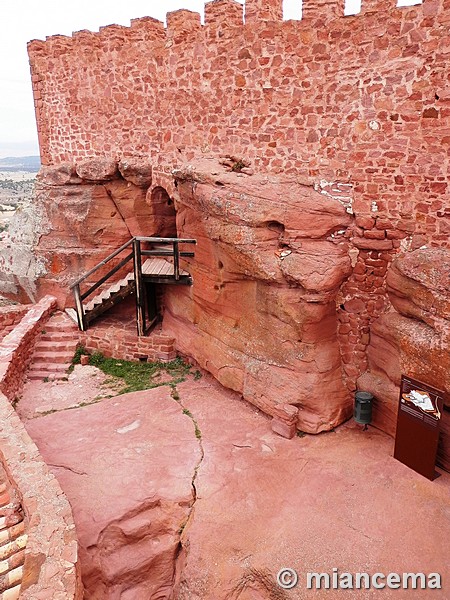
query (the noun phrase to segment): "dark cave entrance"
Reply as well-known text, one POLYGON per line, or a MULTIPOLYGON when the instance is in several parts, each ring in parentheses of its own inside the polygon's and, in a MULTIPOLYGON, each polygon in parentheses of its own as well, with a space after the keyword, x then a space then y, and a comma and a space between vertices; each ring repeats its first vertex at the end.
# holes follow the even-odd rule
MULTIPOLYGON (((153 227, 150 233, 150 237, 173 238, 177 238, 176 212, 175 203, 165 188, 161 186, 157 186, 152 189, 150 196, 150 203, 153 220, 153 227)), ((145 283, 145 306, 147 314, 147 322, 146 333, 150 332, 156 324, 162 321, 164 312, 164 298, 166 285, 163 283, 158 283, 147 281, 145 283)), ((163 244, 152 244, 150 249, 154 250, 167 251, 169 247, 163 244)))
POLYGON ((154 230, 149 234, 153 237, 165 237, 172 238, 177 237, 176 214, 175 203, 166 190, 160 186, 156 186, 151 193, 151 207, 154 220, 154 230))

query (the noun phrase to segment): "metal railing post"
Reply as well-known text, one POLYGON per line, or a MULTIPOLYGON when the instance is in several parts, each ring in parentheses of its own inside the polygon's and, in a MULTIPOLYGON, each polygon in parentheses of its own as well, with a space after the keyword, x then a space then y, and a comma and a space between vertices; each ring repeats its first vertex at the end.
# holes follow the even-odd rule
POLYGON ((133 255, 134 269, 136 293, 136 304, 137 326, 137 332, 138 336, 144 336, 145 332, 145 311, 144 300, 145 294, 143 284, 142 272, 140 240, 134 238, 133 243, 133 255))

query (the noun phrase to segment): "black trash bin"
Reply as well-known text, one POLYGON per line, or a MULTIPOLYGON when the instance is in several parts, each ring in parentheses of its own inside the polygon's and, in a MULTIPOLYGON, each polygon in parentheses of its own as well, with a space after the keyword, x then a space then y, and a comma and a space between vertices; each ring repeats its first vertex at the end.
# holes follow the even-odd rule
POLYGON ((367 425, 371 423, 372 417, 372 405, 374 397, 371 393, 362 391, 355 392, 354 417, 355 421, 360 424, 367 425))

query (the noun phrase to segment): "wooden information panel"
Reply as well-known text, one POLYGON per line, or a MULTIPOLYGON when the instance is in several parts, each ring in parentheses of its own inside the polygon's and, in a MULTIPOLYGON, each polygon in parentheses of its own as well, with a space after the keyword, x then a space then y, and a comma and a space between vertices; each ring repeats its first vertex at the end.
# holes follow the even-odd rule
POLYGON ((444 401, 444 393, 428 385, 406 376, 402 376, 400 394, 394 455, 395 458, 425 477, 431 480, 436 478, 435 466, 441 419, 444 401))

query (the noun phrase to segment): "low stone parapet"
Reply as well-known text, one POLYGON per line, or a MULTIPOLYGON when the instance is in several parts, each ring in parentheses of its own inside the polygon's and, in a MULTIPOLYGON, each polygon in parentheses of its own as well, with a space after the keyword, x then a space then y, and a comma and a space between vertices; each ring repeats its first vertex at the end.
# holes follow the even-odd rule
MULTIPOLYGON (((29 436, 6 396, 0 392, 0 464, 6 475, 5 489, 10 490, 20 503, 24 513, 20 536, 10 542, 17 545, 11 555, 17 556, 17 566, 12 559, 6 575, 11 596, 23 600, 81 600, 83 593, 78 562, 78 543, 71 508, 56 479, 49 471, 36 446, 29 436), (24 552, 24 557, 19 554, 24 552)), ((7 531, 14 533, 12 525, 7 531)))
POLYGON ((55 309, 57 305, 56 297, 46 296, 36 304, 32 306, 13 330, 5 336, 0 344, 0 391, 12 402, 21 392, 24 382, 25 374, 31 360, 36 338, 43 328, 45 322, 55 309))
POLYGON ((147 337, 138 337, 134 322, 123 322, 111 318, 95 324, 80 336, 81 343, 89 353, 100 352, 105 356, 123 360, 151 362, 156 361, 166 362, 175 359, 177 355, 175 348, 175 339, 158 331, 154 331, 147 337))

